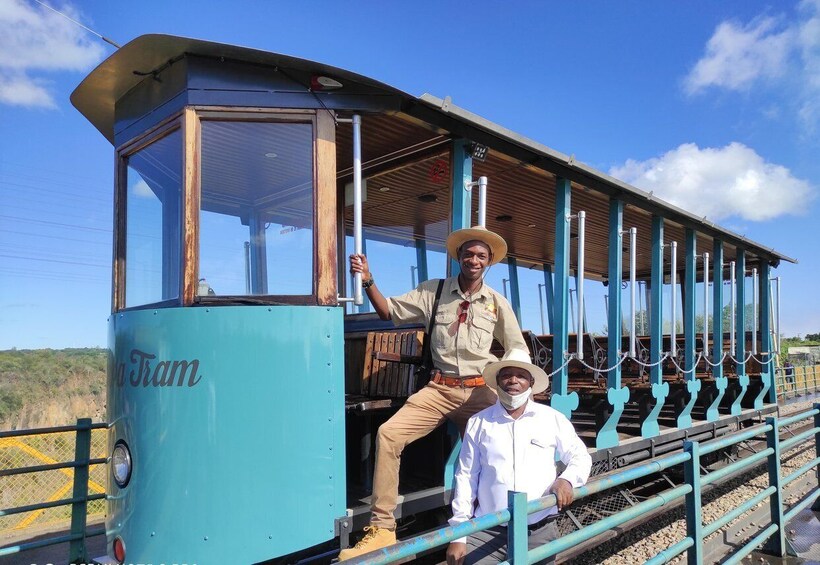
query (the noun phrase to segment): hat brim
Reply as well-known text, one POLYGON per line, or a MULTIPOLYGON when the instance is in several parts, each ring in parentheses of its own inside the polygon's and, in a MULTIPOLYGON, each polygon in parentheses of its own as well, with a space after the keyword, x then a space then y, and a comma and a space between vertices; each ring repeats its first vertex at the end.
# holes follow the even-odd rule
POLYGON ((498 389, 498 385, 496 380, 497 374, 503 367, 516 367, 524 369, 528 371, 534 379, 532 387, 532 393, 537 394, 546 390, 549 383, 549 378, 543 369, 531 363, 509 360, 503 360, 486 365, 482 375, 486 385, 494 389, 498 389))
POLYGON ((498 263, 506 257, 507 251, 507 245, 504 239, 498 234, 482 227, 471 227, 457 230, 449 234, 446 241, 446 248, 451 258, 458 260, 458 250, 465 243, 471 241, 480 241, 488 245, 492 254, 492 259, 489 264, 492 265, 498 263))

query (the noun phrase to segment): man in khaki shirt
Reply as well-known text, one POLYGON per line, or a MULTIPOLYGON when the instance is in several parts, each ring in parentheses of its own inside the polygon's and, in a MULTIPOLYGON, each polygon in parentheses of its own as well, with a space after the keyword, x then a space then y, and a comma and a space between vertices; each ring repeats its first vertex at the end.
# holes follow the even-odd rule
MULTIPOLYGON (((400 455, 406 445, 428 434, 447 419, 452 420, 463 434, 468 418, 496 402, 496 393, 485 385, 481 373, 487 364, 499 360, 489 352, 493 339, 497 339, 505 349, 527 349, 519 324, 507 300, 483 282, 488 267, 501 261, 506 256, 507 246, 502 237, 482 227, 459 229, 449 235, 446 243, 448 254, 460 263, 459 275, 445 279, 430 339, 432 360, 435 368, 428 385, 408 398, 404 406, 378 430, 375 465, 371 523, 364 538, 353 548, 343 550, 338 557, 342 561, 394 544, 396 523, 393 514, 397 504, 400 455)), ((365 255, 351 255, 351 273, 362 273, 363 286, 380 319, 391 320, 397 325, 416 323, 429 327, 439 279, 426 281, 410 292, 397 297, 385 298, 377 288, 365 255)))

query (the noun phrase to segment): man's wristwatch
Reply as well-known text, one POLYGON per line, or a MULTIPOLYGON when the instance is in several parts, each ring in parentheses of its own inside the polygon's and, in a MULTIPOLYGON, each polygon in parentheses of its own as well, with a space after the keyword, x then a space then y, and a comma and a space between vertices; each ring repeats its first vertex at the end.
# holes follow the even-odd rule
POLYGON ((362 288, 366 290, 367 289, 368 289, 375 284, 375 282, 372 276, 367 280, 362 282, 362 288))

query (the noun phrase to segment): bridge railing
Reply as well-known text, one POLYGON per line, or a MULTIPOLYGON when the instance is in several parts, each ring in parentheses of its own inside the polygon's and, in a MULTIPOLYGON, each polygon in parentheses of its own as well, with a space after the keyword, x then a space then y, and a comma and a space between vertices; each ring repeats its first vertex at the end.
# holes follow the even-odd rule
POLYGON ((808 366, 786 367, 779 367, 775 369, 775 379, 777 394, 778 398, 786 399, 800 396, 804 396, 820 391, 820 366, 816 365, 806 365, 808 366))
MULTIPOLYGON (((105 487, 90 479, 90 469, 97 465, 105 468, 107 461, 105 457, 91 458, 92 432, 96 430, 107 430, 109 424, 92 422, 89 418, 77 420, 76 425, 25 430, 0 431, 0 446, 15 449, 26 453, 43 464, 20 466, 7 463, 0 466, 0 477, 5 485, 12 477, 45 475, 57 471, 69 477, 68 481, 54 492, 44 489, 38 490, 39 501, 0 509, 0 518, 27 515, 32 518, 49 509, 65 507, 70 509, 70 533, 0 547, 0 557, 47 546, 69 543, 70 562, 88 562, 85 538, 105 534, 105 526, 88 529, 87 524, 88 503, 105 499, 105 487), (24 442, 20 438, 52 436, 59 439, 67 433, 74 433, 74 459, 69 461, 57 461, 31 445, 31 440, 24 442), (89 495, 89 489, 93 486, 97 492, 89 495), (70 490, 71 497, 63 498, 70 490)), ((4 494, 10 493, 12 489, 3 489, 4 494)))
POLYGON ((820 493, 820 403, 812 409, 784 419, 767 418, 765 423, 720 439, 703 442, 685 442, 683 452, 661 458, 596 480, 574 490, 575 499, 579 500, 629 482, 657 474, 666 469, 682 464, 684 469, 684 483, 654 495, 635 505, 532 550, 527 549, 527 515, 556 506, 556 497, 552 495, 528 502, 525 493, 509 492, 509 508, 451 527, 445 527, 348 561, 349 565, 360 564, 372 565, 392 563, 443 546, 456 539, 506 523, 508 538, 508 560, 502 563, 509 565, 534 563, 558 554, 609 530, 624 524, 650 511, 685 499, 687 530, 686 537, 661 551, 645 563, 655 565, 667 562, 686 551, 689 564, 704 563, 703 540, 767 499, 771 508, 771 521, 723 563, 737 563, 765 541, 767 550, 781 556, 785 554, 784 528, 788 521, 814 502, 820 493), (709 524, 703 524, 701 491, 702 487, 736 475, 766 461, 768 465, 769 487, 709 524), (765 434, 767 444, 766 449, 705 474, 701 473, 701 457, 765 434), (781 453, 813 439, 817 457, 786 476, 782 476, 781 453), (809 495, 789 508, 784 510, 783 488, 813 469, 817 475, 817 484, 809 495), (780 440, 780 429, 807 420, 812 424, 811 428, 786 439, 780 440))

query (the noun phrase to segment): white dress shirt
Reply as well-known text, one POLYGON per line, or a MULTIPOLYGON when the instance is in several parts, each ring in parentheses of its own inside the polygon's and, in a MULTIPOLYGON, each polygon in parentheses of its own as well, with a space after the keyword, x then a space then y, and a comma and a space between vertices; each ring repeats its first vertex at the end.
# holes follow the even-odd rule
MULTIPOLYGON (((448 523, 454 526, 469 520, 508 508, 508 491, 526 492, 529 501, 548 495, 557 474, 555 453, 567 467, 559 477, 565 479, 574 487, 582 486, 588 478, 591 470, 591 458, 586 447, 567 418, 553 408, 528 400, 524 413, 517 419, 513 419, 499 402, 479 412, 468 421, 460 452, 458 469, 455 475, 454 497, 452 504, 453 516, 448 523)), ((529 515, 527 523, 535 523, 550 515, 557 513, 557 506, 529 515)), ((456 542, 465 542, 467 538, 460 538, 456 542)))

